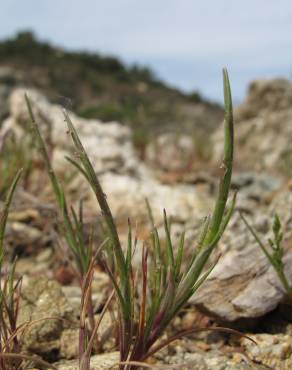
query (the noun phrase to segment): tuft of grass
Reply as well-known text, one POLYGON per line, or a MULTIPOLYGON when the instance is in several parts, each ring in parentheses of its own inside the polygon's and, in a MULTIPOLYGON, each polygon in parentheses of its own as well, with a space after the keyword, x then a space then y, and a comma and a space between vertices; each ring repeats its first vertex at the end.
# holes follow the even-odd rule
MULTIPOLYGON (((164 210, 164 225, 166 237, 166 247, 164 251, 157 230, 153 225, 152 236, 152 248, 153 256, 149 259, 149 251, 144 245, 141 264, 141 280, 133 278, 132 254, 134 249, 130 225, 127 247, 123 253, 116 226, 105 196, 92 165, 74 127, 67 112, 63 112, 77 153, 78 162, 72 159, 70 160, 81 172, 93 190, 104 217, 114 257, 115 267, 113 271, 108 267, 105 258, 104 263, 113 284, 119 304, 120 320, 119 329, 120 363, 145 361, 149 355, 154 353, 151 349, 161 336, 173 318, 205 280, 213 269, 215 264, 204 271, 209 258, 221 237, 233 213, 235 202, 235 195, 232 200, 230 207, 226 210, 226 205, 229 192, 232 172, 233 154, 233 122, 231 92, 227 70, 223 69, 225 108, 225 134, 224 157, 221 167, 222 172, 217 199, 214 211, 211 217, 206 218, 199 242, 194 250, 191 262, 186 269, 182 269, 182 264, 184 248, 184 236, 182 235, 176 256, 174 251, 175 249, 171 237, 170 227, 166 212, 164 210), (135 298, 141 284, 142 287, 139 300, 135 298)), ((120 364, 120 369, 135 369, 136 365, 126 365, 120 364)))
POLYGON ((289 283, 284 270, 285 267, 283 262, 284 250, 282 242, 283 238, 283 234, 282 225, 280 219, 276 213, 273 220, 272 230, 273 234, 273 239, 268 240, 269 245, 267 246, 264 244, 254 229, 250 224, 241 212, 240 215, 247 228, 253 236, 258 245, 267 258, 269 262, 273 267, 277 275, 289 297, 292 297, 292 287, 289 283))
POLYGON ((115 259, 115 265, 118 275, 119 282, 117 282, 116 278, 108 267, 107 270, 112 281, 119 299, 120 304, 121 322, 120 345, 121 358, 127 358, 131 345, 133 325, 133 308, 131 282, 131 270, 130 266, 132 256, 130 252, 132 249, 132 244, 130 239, 128 243, 128 253, 127 251, 128 261, 125 257, 123 251, 113 216, 100 183, 92 165, 83 146, 67 112, 64 110, 64 116, 70 133, 77 152, 78 162, 71 158, 69 160, 82 174, 84 176, 94 192, 98 203, 101 209, 104 220, 107 228, 108 236, 110 239, 110 248, 113 252, 115 259))
MULTIPOLYGON (((166 240, 165 247, 161 240, 152 215, 149 203, 147 203, 152 228, 151 237, 151 246, 143 245, 140 274, 135 274, 132 259, 136 246, 136 240, 133 236, 130 221, 127 245, 123 249, 112 213, 96 173, 68 113, 64 110, 64 115, 77 155, 73 158, 68 158, 69 162, 80 171, 92 189, 100 207, 106 228, 108 238, 105 242, 107 247, 100 258, 111 280, 118 304, 119 321, 118 328, 119 334, 120 370, 132 370, 137 369, 138 365, 163 347, 157 343, 174 317, 203 283, 211 272, 216 264, 207 267, 210 256, 216 247, 229 222, 235 206, 236 196, 234 195, 228 208, 227 203, 232 175, 233 155, 233 119, 231 90, 227 70, 223 69, 225 113, 224 127, 225 137, 223 161, 221 165, 222 174, 220 180, 217 198, 212 215, 206 218, 199 239, 194 247, 191 260, 185 266, 184 245, 184 234, 181 235, 179 246, 175 248, 171 235, 171 226, 165 210, 164 213, 164 225, 166 240)), ((84 333, 86 307, 93 275, 92 268, 93 249, 84 245, 82 234, 82 217, 78 218, 74 210, 69 211, 63 188, 57 178, 52 168, 45 145, 35 120, 29 98, 25 96, 26 101, 31 120, 32 128, 35 133, 39 148, 44 158, 51 181, 62 216, 64 225, 63 230, 68 244, 75 257, 83 283, 83 296, 81 308, 80 334, 81 338, 80 343, 80 369, 88 370, 90 365, 90 353, 96 329, 91 331, 90 347, 84 333)), ((165 345, 178 338, 179 334, 168 339, 165 345)))

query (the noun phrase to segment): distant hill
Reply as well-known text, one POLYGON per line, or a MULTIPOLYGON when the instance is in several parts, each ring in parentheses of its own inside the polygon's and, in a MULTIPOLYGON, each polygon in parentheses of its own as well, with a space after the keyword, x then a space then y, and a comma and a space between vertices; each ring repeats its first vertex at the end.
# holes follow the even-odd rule
POLYGON ((87 52, 77 52, 67 51, 36 39, 32 32, 21 32, 13 38, 0 42, 0 67, 9 67, 16 71, 18 77, 10 80, 6 77, 5 84, 11 84, 20 83, 28 86, 32 86, 44 91, 51 101, 61 103, 72 109, 82 116, 89 118, 98 118, 106 122, 114 120, 119 121, 132 127, 136 144, 143 146, 149 136, 158 132, 168 130, 173 130, 193 132, 208 132, 216 127, 222 118, 222 109, 219 105, 203 100, 198 92, 187 94, 168 86, 159 80, 150 69, 134 65, 127 67, 116 58, 87 52))

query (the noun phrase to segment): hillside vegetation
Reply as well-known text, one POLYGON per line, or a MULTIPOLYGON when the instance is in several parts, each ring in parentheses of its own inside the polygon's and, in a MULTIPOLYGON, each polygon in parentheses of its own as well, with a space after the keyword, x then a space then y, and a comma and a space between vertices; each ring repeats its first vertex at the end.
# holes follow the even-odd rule
POLYGON ((86 118, 98 118, 106 122, 114 120, 132 126, 136 143, 143 144, 151 134, 167 130, 173 130, 193 132, 193 129, 202 129, 202 133, 214 129, 222 117, 222 108, 216 104, 204 101, 198 92, 187 94, 168 86, 159 80, 150 69, 135 65, 127 67, 116 58, 87 52, 77 52, 67 51, 38 40, 31 32, 21 32, 13 38, 0 42, 0 67, 9 67, 18 72, 10 77, 0 78, 0 82, 13 85, 17 83, 42 90, 53 102, 61 103, 86 118))

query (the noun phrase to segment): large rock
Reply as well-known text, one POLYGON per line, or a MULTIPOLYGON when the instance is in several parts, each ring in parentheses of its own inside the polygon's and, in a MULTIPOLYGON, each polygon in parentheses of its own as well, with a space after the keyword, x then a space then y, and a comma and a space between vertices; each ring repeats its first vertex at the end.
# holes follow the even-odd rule
MULTIPOLYGON (((218 246, 222 256, 211 275, 194 296, 192 301, 204 310, 225 321, 238 321, 242 319, 256 319, 275 309, 284 299, 287 295, 275 271, 247 229, 240 217, 236 213, 218 246)), ((266 245, 268 245, 268 239, 271 235, 271 229, 272 215, 277 211, 282 221, 285 232, 284 245, 285 253, 284 258, 285 270, 288 280, 292 285, 292 271, 290 267, 292 263, 292 248, 291 237, 292 233, 291 222, 291 209, 286 205, 292 202, 292 194, 288 191, 281 191, 268 208, 255 208, 253 217, 247 216, 266 245)))
MULTIPOLYGON (((262 80, 254 81, 250 86, 246 100, 235 111, 235 136, 236 158, 237 165, 242 169, 267 170, 292 175, 292 153, 291 147, 292 135, 292 84, 289 80, 277 79, 275 80, 262 80)), ((221 156, 223 137, 223 131, 221 126, 213 136, 214 152, 214 157, 217 161, 221 156)))
MULTIPOLYGON (((165 207, 169 214, 180 222, 188 219, 196 212, 203 215, 209 211, 209 203, 202 195, 198 194, 192 186, 176 186, 162 185, 138 157, 133 147, 129 128, 114 122, 105 124, 97 120, 87 120, 70 113, 71 118, 77 130, 97 173, 100 173, 100 180, 108 197, 109 202, 114 214, 118 220, 127 220, 127 218, 146 217, 145 198, 148 198, 152 206, 155 219, 159 222, 162 218, 162 211, 165 207)), ((57 172, 62 176, 73 169, 63 157, 66 155, 74 156, 74 147, 68 134, 61 107, 51 104, 38 92, 32 90, 27 92, 33 104, 36 119, 42 131, 52 148, 52 160, 57 172)), ((25 102, 23 89, 15 89, 10 98, 10 116, 4 123, 3 129, 12 129, 20 138, 26 135, 29 124, 27 109, 25 102)), ((88 200, 88 206, 95 210, 95 202, 89 188, 81 177, 77 176, 68 186, 72 192, 88 200)))

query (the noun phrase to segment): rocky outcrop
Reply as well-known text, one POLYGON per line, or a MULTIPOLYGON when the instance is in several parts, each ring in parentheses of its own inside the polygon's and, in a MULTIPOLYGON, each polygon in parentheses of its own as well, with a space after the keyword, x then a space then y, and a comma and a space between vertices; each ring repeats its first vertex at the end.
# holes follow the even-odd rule
MULTIPOLYGON (((235 110, 235 131, 236 161, 238 166, 243 169, 264 170, 281 173, 290 176, 292 166, 292 151, 291 147, 292 137, 292 82, 282 79, 276 79, 274 80, 262 80, 254 81, 250 86, 246 100, 235 110)), ((221 157, 221 151, 223 140, 223 131, 221 126, 213 136, 214 156, 216 160, 221 157)))
MULTIPOLYGON (((152 206, 155 219, 159 222, 162 218, 162 211, 165 207, 170 215, 181 223, 191 217, 194 212, 205 214, 209 208, 207 200, 200 196, 192 186, 180 185, 175 187, 161 184, 139 158, 135 152, 131 139, 131 133, 129 128, 114 122, 105 124, 97 120, 87 120, 70 113, 71 118, 77 130, 97 173, 101 174, 100 179, 114 214, 118 220, 125 220, 129 217, 134 219, 146 217, 147 213, 145 205, 145 198, 149 199, 152 206)), ((52 161, 56 170, 61 176, 73 170, 64 158, 65 155, 74 156, 74 148, 68 134, 61 107, 50 104, 45 97, 35 91, 27 91, 33 105, 36 119, 41 129, 52 148, 52 161)), ((27 109, 24 99, 24 89, 15 89, 10 97, 10 115, 3 124, 3 129, 12 130, 21 138, 28 134, 29 123, 27 109)), ((68 185, 68 189, 72 192, 82 193, 83 198, 88 199, 88 205, 91 209, 96 210, 95 201, 86 183, 80 176, 76 176, 68 185)))

